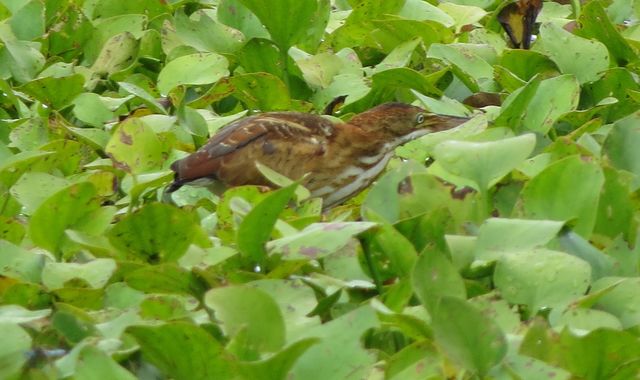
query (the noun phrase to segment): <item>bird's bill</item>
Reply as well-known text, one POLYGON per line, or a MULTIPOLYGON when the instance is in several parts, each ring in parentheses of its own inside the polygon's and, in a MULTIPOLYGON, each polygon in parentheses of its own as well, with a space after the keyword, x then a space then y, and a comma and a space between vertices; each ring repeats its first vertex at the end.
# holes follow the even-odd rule
POLYGON ((428 129, 432 132, 438 132, 446 130, 452 129, 461 125, 470 120, 468 117, 464 117, 445 115, 431 114, 427 116, 427 117, 424 123, 424 128, 428 129))

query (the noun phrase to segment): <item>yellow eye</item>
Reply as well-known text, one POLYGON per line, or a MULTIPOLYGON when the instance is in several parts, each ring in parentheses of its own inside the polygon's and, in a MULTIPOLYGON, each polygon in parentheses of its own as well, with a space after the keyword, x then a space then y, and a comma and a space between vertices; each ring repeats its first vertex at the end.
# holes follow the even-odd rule
POLYGON ((426 118, 426 116, 422 113, 418 113, 420 114, 417 114, 415 121, 416 124, 421 124, 425 122, 426 118))

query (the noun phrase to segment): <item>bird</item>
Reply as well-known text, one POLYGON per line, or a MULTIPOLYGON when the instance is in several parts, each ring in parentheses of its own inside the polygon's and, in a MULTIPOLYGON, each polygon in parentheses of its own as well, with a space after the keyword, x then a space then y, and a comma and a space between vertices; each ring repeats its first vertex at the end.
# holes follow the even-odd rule
POLYGON ((175 180, 165 189, 168 194, 187 184, 200 182, 204 179, 222 183, 224 188, 246 185, 271 185, 255 165, 259 163, 293 180, 299 180, 310 192, 312 197, 323 198, 323 208, 327 209, 343 202, 366 188, 382 173, 393 154, 396 147, 429 133, 451 129, 465 123, 469 118, 434 114, 419 107, 403 103, 393 102, 382 104, 356 115, 347 122, 340 122, 319 115, 295 112, 264 112, 235 121, 223 127, 195 152, 170 164, 175 180))
POLYGON ((505 30, 513 47, 516 48, 529 49, 530 47, 533 31, 538 14, 542 8, 542 0, 518 0, 517 2, 511 3, 500 10, 497 16, 498 20, 505 30))

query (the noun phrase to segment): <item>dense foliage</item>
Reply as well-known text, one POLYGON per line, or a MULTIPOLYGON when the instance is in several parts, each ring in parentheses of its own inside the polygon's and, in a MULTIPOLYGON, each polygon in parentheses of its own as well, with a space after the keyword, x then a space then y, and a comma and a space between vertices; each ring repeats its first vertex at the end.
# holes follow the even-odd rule
POLYGON ((0 0, 0 226, 0 378, 149 379, 426 379, 455 378, 536 379, 628 379, 640 374, 640 250, 638 243, 640 168, 639 2, 627 0, 544 3, 532 50, 511 49, 495 15, 507 3, 497 0, 0 0), (334 98, 347 95, 336 115, 343 118, 389 100, 413 102, 434 112, 473 117, 457 130, 431 135, 400 148, 387 171, 368 192, 323 214, 320 200, 264 167, 263 172, 281 186, 274 192, 251 186, 230 189, 220 198, 203 189, 184 187, 163 203, 163 189, 173 177, 168 165, 202 145, 209 135, 228 122, 256 110, 297 110, 320 113, 334 98))

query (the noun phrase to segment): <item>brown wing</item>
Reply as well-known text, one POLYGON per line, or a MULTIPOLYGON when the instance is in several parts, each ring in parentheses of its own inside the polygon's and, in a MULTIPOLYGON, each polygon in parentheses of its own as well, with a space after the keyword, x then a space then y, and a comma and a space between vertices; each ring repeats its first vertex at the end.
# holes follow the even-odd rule
POLYGON ((538 14, 542 7, 542 0, 518 0, 518 2, 512 3, 502 8, 497 17, 499 21, 505 30, 514 48, 518 48, 529 49, 535 23, 538 14))
POLYGON ((257 161, 290 178, 297 179, 314 168, 318 161, 313 159, 324 155, 327 142, 335 130, 332 122, 320 116, 289 112, 271 112, 250 117, 232 123, 222 129, 195 153, 173 163, 171 167, 175 173, 175 179, 168 191, 175 190, 184 184, 202 178, 214 178, 229 186, 235 186, 247 184, 269 184, 254 166, 257 161), (309 158, 301 161, 300 157, 309 158))

